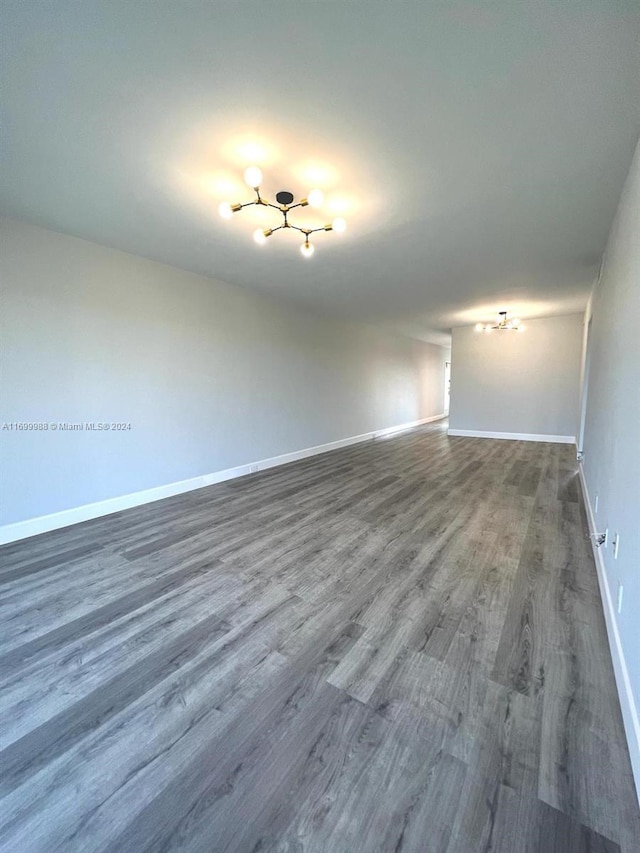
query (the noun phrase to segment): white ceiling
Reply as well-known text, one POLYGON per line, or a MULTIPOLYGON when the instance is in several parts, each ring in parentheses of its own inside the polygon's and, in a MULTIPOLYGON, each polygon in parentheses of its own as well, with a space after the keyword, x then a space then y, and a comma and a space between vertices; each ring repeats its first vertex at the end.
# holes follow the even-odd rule
POLYGON ((317 310, 387 326, 437 342, 451 326, 491 319, 503 307, 527 317, 581 311, 595 274, 640 129, 640 4, 635 0, 468 0, 401 2, 365 0, 103 0, 5 0, 1 3, 3 102, 0 210, 6 214, 257 290, 292 297, 317 310), (303 210, 304 221, 322 221, 341 210, 349 222, 346 234, 318 234, 314 258, 305 261, 292 234, 276 234, 264 248, 252 243, 255 212, 246 210, 227 223, 216 214, 219 201, 250 198, 240 175, 254 161, 263 167, 266 194, 289 188, 298 198, 317 184, 327 193, 321 220, 303 210))

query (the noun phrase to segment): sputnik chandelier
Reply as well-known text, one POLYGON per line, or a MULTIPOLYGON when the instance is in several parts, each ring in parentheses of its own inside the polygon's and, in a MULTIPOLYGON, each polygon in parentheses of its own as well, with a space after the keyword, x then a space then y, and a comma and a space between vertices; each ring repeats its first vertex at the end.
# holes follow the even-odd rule
POLYGON ((281 191, 276 194, 276 205, 261 196, 260 187, 263 178, 261 170, 257 167, 253 166, 246 169, 244 173, 245 183, 255 191, 256 199, 248 202, 231 204, 227 202, 220 203, 219 212, 224 219, 230 219, 233 215, 246 207, 255 206, 267 207, 279 211, 283 218, 282 224, 272 228, 263 229, 259 228, 255 230, 253 235, 255 242, 261 245, 275 232, 286 228, 295 230, 304 235, 304 241, 300 248, 302 254, 306 259, 314 254, 314 245, 308 240, 311 234, 322 231, 330 231, 343 232, 346 228, 346 221, 342 218, 336 218, 330 223, 317 228, 306 228, 295 225, 289 221, 289 214, 293 209, 309 206, 316 209, 323 204, 323 192, 318 189, 311 190, 307 197, 294 204, 294 195, 288 191, 281 191))
POLYGON ((493 325, 489 324, 484 324, 478 323, 475 327, 476 331, 489 333, 495 330, 503 331, 504 330, 509 330, 522 332, 525 327, 521 325, 521 321, 517 318, 511 320, 507 319, 507 311, 499 311, 498 316, 497 323, 493 325))

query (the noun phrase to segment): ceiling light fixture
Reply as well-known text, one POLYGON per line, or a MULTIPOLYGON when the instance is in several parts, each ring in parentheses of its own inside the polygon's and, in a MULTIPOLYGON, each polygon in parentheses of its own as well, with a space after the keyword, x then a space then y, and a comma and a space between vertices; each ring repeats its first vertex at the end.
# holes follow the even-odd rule
POLYGON ((322 191, 318 189, 311 190, 307 197, 294 204, 294 195, 287 191, 281 191, 276 194, 276 204, 270 202, 263 198, 260 192, 260 187, 263 177, 261 170, 257 167, 251 166, 245 170, 244 177, 246 184, 253 189, 256 194, 256 199, 249 202, 231 204, 227 202, 222 202, 219 207, 219 213, 223 219, 231 219, 233 214, 247 207, 256 205, 276 209, 282 214, 283 222, 278 227, 265 229, 259 228, 254 231, 253 237, 255 242, 260 245, 267 243, 267 238, 277 231, 287 228, 295 230, 304 235, 304 241, 300 249, 302 255, 306 258, 310 258, 314 252, 314 245, 308 240, 311 234, 322 231, 329 231, 344 232, 346 228, 346 221, 339 216, 330 223, 317 228, 305 228, 292 224, 289 220, 290 211, 297 208, 309 206, 315 208, 322 206, 324 198, 322 191))
POLYGON ((517 318, 511 319, 507 319, 507 311, 500 311, 498 314, 498 319, 495 325, 479 323, 475 325, 475 331, 489 333, 495 330, 503 331, 506 330, 518 331, 520 332, 524 330, 524 326, 521 325, 521 321, 517 318))

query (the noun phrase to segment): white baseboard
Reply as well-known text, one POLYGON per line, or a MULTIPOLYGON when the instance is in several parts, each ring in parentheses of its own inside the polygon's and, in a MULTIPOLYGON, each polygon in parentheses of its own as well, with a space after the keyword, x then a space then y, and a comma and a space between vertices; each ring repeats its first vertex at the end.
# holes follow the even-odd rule
POLYGON ((640 805, 640 720, 618 629, 614 603, 614 598, 611 593, 602 551, 595 543, 594 534, 598 533, 582 465, 579 463, 579 474, 588 522, 596 568, 614 671, 635 784, 637 797, 640 805))
POLYGON ((391 427, 376 431, 372 434, 374 438, 379 438, 394 435, 400 432, 406 431, 421 425, 437 421, 447 417, 447 413, 443 413, 436 415, 411 422, 398 426, 391 427))
POLYGON ((523 441, 575 444, 575 436, 565 435, 541 434, 533 434, 498 432, 470 430, 452 429, 448 429, 448 436, 474 437, 523 441))
POLYGON ((335 441, 192 478, 46 515, 6 525, 0 526, 0 545, 5 544, 100 517, 228 480, 377 438, 386 436, 443 418, 443 414, 416 421, 335 441))

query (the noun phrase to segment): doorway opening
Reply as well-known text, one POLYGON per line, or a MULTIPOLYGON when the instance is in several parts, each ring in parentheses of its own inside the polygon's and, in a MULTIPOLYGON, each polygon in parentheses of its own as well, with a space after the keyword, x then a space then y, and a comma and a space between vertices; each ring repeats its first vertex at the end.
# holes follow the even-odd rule
POLYGON ((584 437, 587 411, 589 380, 591 353, 591 331, 592 319, 589 320, 586 332, 584 363, 583 369, 581 393, 579 433, 577 439, 577 448, 578 458, 581 459, 584 453, 584 437))
POLYGON ((448 415, 450 406, 450 395, 451 373, 451 361, 445 361, 444 372, 444 413, 448 415))

